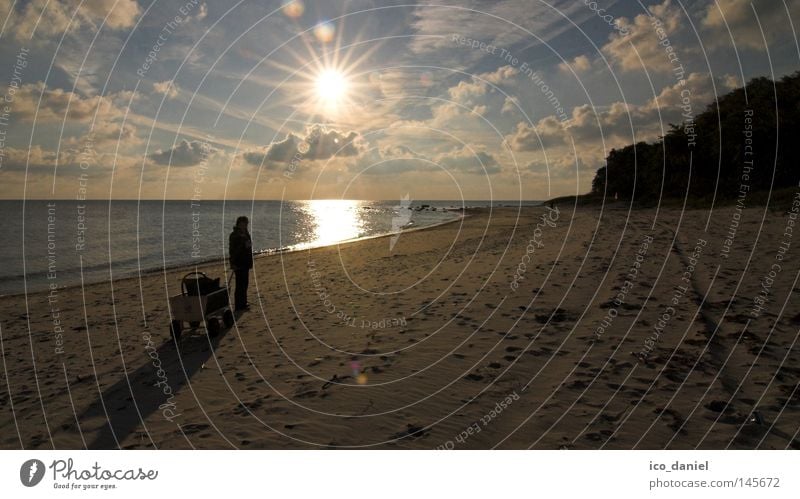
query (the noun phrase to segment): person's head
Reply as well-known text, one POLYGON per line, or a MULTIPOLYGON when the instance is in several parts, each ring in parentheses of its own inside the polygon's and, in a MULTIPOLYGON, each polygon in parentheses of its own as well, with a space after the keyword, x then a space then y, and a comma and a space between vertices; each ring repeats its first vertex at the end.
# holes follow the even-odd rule
POLYGON ((248 217, 244 216, 239 216, 236 221, 236 223, 235 227, 241 230, 247 230, 249 222, 249 221, 248 217))

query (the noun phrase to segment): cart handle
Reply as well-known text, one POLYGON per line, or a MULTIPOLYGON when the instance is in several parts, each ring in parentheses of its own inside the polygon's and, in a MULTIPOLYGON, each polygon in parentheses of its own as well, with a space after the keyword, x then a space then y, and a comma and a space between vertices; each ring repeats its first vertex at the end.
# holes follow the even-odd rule
POLYGON ((207 276, 204 272, 194 271, 186 274, 182 279, 182 281, 185 281, 188 277, 196 275, 201 275, 199 276, 207 277, 207 276))
POLYGON ((182 279, 181 282, 181 287, 182 293, 187 294, 188 294, 188 288, 186 284, 186 281, 189 277, 197 275, 207 278, 208 276, 203 272, 195 271, 187 273, 182 279))

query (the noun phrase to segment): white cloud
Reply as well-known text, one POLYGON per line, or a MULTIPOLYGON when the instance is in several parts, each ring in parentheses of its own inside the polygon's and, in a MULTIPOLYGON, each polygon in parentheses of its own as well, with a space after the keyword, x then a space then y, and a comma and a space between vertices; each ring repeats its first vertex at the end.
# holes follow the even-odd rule
POLYGON ((485 95, 487 91, 487 87, 485 83, 476 80, 474 81, 460 81, 456 86, 448 88, 448 93, 453 100, 462 103, 469 103, 472 98, 485 95))
POLYGON ((590 60, 587 56, 583 55, 579 55, 571 61, 559 63, 559 68, 565 72, 569 72, 570 68, 576 73, 581 73, 589 70, 591 66, 590 60))
POLYGON ((506 96, 503 105, 501 109, 501 114, 509 114, 518 113, 520 109, 518 98, 510 96, 506 96))
POLYGON ((663 0, 665 2, 648 7, 649 14, 637 14, 632 21, 626 18, 619 18, 619 28, 627 30, 628 34, 624 35, 616 31, 610 35, 609 40, 602 48, 603 52, 623 70, 628 71, 642 71, 642 70, 666 72, 671 70, 673 64, 670 60, 668 50, 663 38, 669 41, 669 47, 674 50, 680 59, 685 59, 690 50, 686 44, 676 45, 677 38, 676 34, 681 30, 682 11, 680 7, 673 5, 672 0, 663 0))
POLYGON ((519 70, 513 66, 505 65, 492 72, 483 73, 479 75, 479 78, 487 81, 496 85, 513 81, 515 77, 519 74, 519 70))
POLYGON ((166 95, 167 98, 172 99, 178 96, 179 90, 177 84, 174 83, 173 80, 165 80, 167 81, 157 82, 153 83, 153 89, 157 94, 166 95))
MULTIPOLYGON (((511 84, 519 73, 516 68, 509 66, 502 66, 495 71, 479 74, 469 80, 463 80, 446 90, 453 102, 472 109, 477 115, 485 115, 489 108, 489 100, 495 100, 491 98, 498 91, 490 85, 511 84)), ((460 113, 459 106, 444 104, 438 110, 434 110, 434 114, 444 118, 443 113, 447 112, 454 116, 460 113)))

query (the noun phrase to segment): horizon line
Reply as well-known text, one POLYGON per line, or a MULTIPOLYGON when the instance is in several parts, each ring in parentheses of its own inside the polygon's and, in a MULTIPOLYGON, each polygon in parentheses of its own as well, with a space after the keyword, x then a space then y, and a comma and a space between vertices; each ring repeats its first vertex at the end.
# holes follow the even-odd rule
MULTIPOLYGON (((163 202, 168 201, 193 202, 199 203, 208 202, 237 201, 327 201, 335 200, 336 201, 394 201, 398 200, 394 198, 377 199, 355 198, 324 198, 302 199, 242 199, 238 198, 194 200, 190 198, 173 198, 169 199, 149 198, 132 198, 114 199, 104 198, 80 200, 69 198, 0 198, 0 201, 77 201, 81 202, 114 201, 159 201, 163 202)), ((505 202, 528 201, 543 201, 546 199, 481 199, 477 198, 473 199, 448 199, 420 198, 412 201, 451 201, 455 202, 464 201, 501 201, 505 202)))

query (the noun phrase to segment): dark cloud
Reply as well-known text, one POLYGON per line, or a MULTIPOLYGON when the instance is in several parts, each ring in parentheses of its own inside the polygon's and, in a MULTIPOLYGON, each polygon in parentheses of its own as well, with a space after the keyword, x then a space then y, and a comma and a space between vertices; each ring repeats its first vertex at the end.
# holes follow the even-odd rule
POLYGON ((364 140, 356 131, 345 132, 328 128, 322 125, 314 125, 306 130, 305 135, 301 137, 291 133, 283 140, 257 150, 245 152, 242 156, 247 163, 257 166, 270 162, 283 163, 291 163, 295 157, 299 160, 325 160, 335 157, 349 157, 358 156, 366 149, 364 140))

